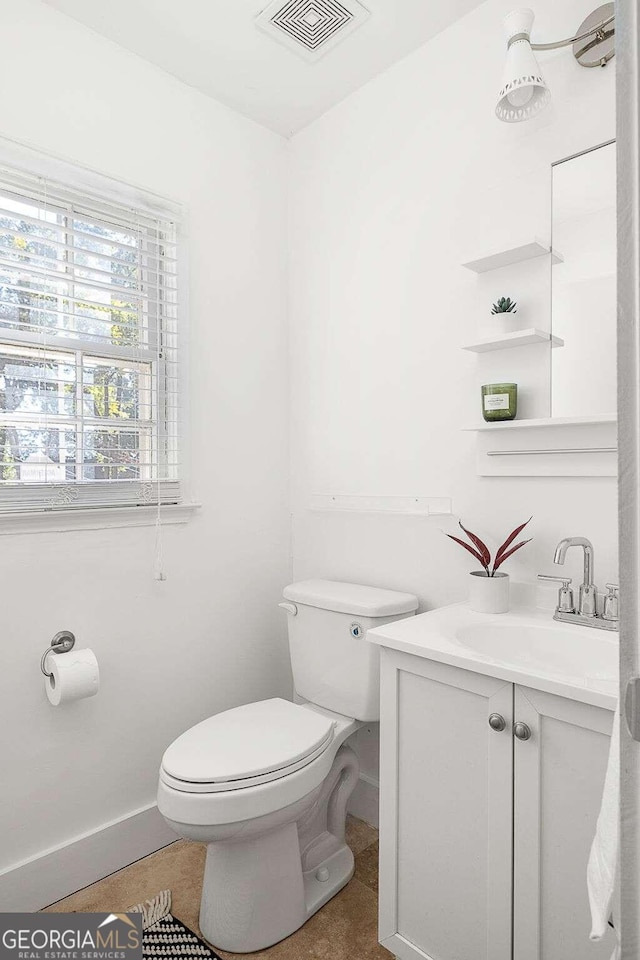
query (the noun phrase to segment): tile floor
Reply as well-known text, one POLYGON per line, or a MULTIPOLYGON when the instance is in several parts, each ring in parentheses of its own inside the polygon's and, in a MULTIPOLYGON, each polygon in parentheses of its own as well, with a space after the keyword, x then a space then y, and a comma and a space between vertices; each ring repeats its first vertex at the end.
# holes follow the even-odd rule
MULTIPOLYGON (((378 842, 376 830, 364 822, 350 817, 347 826, 347 841, 354 853, 356 864, 355 875, 348 885, 292 936, 267 950, 241 956, 248 958, 267 958, 271 960, 388 960, 393 956, 377 943, 378 842)), ((46 911, 121 912, 128 907, 152 897, 164 888, 172 891, 172 914, 199 935, 198 917, 205 848, 202 844, 179 841, 48 907, 46 911)), ((225 960, 239 955, 218 951, 225 960)))

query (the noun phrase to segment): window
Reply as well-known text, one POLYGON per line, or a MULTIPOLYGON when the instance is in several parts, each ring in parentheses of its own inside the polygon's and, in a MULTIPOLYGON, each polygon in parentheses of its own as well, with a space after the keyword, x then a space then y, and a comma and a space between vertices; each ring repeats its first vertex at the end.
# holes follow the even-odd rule
POLYGON ((115 203, 30 174, 0 168, 0 512, 178 502, 177 275, 175 224, 147 211, 115 203))

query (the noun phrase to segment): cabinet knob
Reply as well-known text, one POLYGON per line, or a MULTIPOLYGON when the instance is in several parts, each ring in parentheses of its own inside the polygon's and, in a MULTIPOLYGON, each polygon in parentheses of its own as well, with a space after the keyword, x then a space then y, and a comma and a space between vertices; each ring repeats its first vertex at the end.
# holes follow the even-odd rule
POLYGON ((489 724, 492 729, 497 732, 500 732, 504 730, 506 726, 506 722, 503 716, 497 713, 492 713, 489 717, 489 724))
POLYGON ((514 725, 513 731, 516 738, 522 741, 528 741, 531 737, 531 729, 526 723, 518 721, 514 725))

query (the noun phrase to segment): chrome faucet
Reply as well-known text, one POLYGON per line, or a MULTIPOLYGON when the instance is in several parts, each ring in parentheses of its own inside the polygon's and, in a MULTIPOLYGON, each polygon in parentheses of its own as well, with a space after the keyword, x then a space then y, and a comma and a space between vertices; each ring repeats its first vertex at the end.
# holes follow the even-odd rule
POLYGON ((619 604, 617 584, 607 584, 608 595, 605 599, 603 612, 600 616, 597 607, 597 588, 594 583, 594 553, 593 546, 589 540, 583 537, 572 537, 561 540, 555 550, 554 563, 560 565, 564 564, 568 549, 573 546, 581 546, 584 552, 584 567, 583 582, 579 589, 578 609, 575 609, 574 598, 570 578, 538 574, 538 580, 561 582, 558 598, 558 602, 553 619, 609 630, 618 630, 618 610, 619 604))
POLYGON ((584 569, 583 582, 579 590, 578 613, 582 616, 597 617, 597 591, 593 581, 594 552, 592 543, 587 539, 582 537, 569 537, 560 541, 556 548, 554 556, 554 563, 558 565, 564 564, 568 548, 575 546, 581 546, 584 551, 584 569))

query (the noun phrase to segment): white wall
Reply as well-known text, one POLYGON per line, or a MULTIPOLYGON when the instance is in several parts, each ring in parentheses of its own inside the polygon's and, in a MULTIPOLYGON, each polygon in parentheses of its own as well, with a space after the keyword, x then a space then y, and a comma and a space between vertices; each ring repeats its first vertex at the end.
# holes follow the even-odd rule
MULTIPOLYGON (((0 871, 153 803, 162 749, 179 733, 203 717, 248 700, 291 692, 284 618, 275 606, 290 575, 287 490, 288 462, 284 141, 199 94, 35 0, 1 1, 0 132, 184 203, 188 213, 190 279, 188 292, 191 350, 187 388, 191 417, 188 464, 191 494, 203 507, 187 526, 170 526, 165 533, 166 583, 152 579, 153 528, 0 536, 0 600, 2 607, 0 862, 0 871), (98 697, 63 708, 51 709, 44 696, 38 660, 55 632, 64 627, 75 631, 80 645, 93 647, 101 665, 102 687, 98 697)), ((38 905, 25 887, 23 906, 38 905)), ((8 876, 0 894, 19 884, 8 876)), ((62 896, 66 876, 55 891, 62 896)))
MULTIPOLYGON (((539 56, 553 95, 552 106, 535 121, 519 125, 500 124, 493 114, 504 52, 500 21, 512 4, 490 0, 317 121, 292 140, 290 161, 292 424, 294 577, 323 576, 414 591, 425 609, 465 598, 469 557, 442 535, 454 521, 309 512, 310 493, 452 496, 456 514, 493 544, 533 513, 532 542, 508 567, 515 580, 532 581, 538 571, 551 571, 554 544, 563 536, 583 534, 595 542, 597 583, 617 578, 616 481, 608 479, 480 479, 475 474, 474 435, 460 429, 480 419, 479 385, 490 377, 521 382, 523 416, 549 413, 548 355, 505 350, 484 362, 458 348, 488 326, 486 318, 492 299, 506 294, 520 301, 522 324, 549 328, 549 263, 542 261, 476 278, 459 264, 517 241, 550 234, 550 162, 614 136, 614 70, 584 70, 567 51, 539 56)), ((571 35, 588 11, 583 2, 540 0, 536 5, 536 35, 544 40, 571 35)), ((365 772, 375 777, 375 733, 359 737, 365 772)), ((568 574, 580 578, 582 561, 577 552, 567 561, 568 574)))

